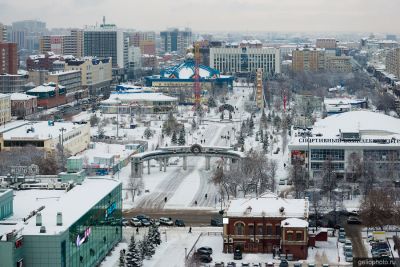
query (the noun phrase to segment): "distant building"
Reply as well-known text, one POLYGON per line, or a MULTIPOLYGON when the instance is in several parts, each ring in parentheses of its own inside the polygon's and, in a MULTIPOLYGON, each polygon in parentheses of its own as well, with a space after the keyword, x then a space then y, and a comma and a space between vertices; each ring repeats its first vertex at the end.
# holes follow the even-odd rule
POLYGON ((3 125, 8 122, 11 121, 11 106, 10 95, 6 94, 1 94, 0 92, 0 125, 3 125))
POLYGON ((99 94, 109 92, 112 79, 112 62, 111 58, 103 58, 103 59, 92 57, 84 57, 84 58, 66 61, 65 68, 66 71, 74 71, 78 70, 81 72, 81 76, 82 88, 87 96, 87 91, 91 96, 95 96, 99 94))
POLYGON ((84 37, 84 56, 92 56, 102 58, 112 58, 112 67, 119 69, 126 69, 128 66, 128 36, 124 31, 120 30, 114 25, 103 25, 103 24, 99 27, 88 28, 83 31, 84 37))
POLYGON ((14 93, 12 94, 11 95, 11 114, 12 116, 21 117, 23 118, 32 114, 36 113, 37 109, 37 97, 35 96, 25 94, 21 93, 14 93))
POLYGON ((18 66, 17 45, 16 43, 1 43, 0 41, 0 74, 13 74, 11 75, 17 74, 18 66))
POLYGON ((386 71, 389 73, 394 75, 398 78, 400 78, 400 48, 395 48, 390 50, 389 50, 386 55, 386 71))
POLYGON ((41 121, 39 122, 33 122, 8 131, 3 133, 1 149, 8 150, 15 147, 22 147, 30 145, 39 148, 46 150, 47 152, 51 152, 57 149, 57 145, 63 144, 65 150, 74 155, 88 148, 90 140, 90 128, 89 124, 77 124, 70 122, 63 122, 41 121))
POLYGON ((118 113, 123 114, 144 114, 148 113, 152 114, 157 113, 167 113, 176 109, 178 98, 168 96, 161 93, 153 92, 151 88, 131 86, 129 85, 117 85, 117 91, 110 95, 109 99, 101 101, 101 109, 103 113, 110 114, 114 114, 118 113))
POLYGON ((319 72, 325 70, 325 52, 323 49, 307 48, 298 48, 292 51, 292 67, 293 71, 298 72, 304 71, 319 72))
POLYGON ((15 74, 16 75, 7 74, 1 75, 0 73, 0 93, 9 93, 22 92, 27 81, 27 76, 23 75, 15 74))
POLYGON ((330 49, 336 49, 337 45, 337 42, 335 38, 318 38, 316 41, 316 46, 317 48, 330 49))
POLYGON ((2 42, 6 42, 7 40, 7 30, 6 26, 1 23, 0 24, 0 43, 2 42))
POLYGON ((66 94, 67 102, 71 102, 75 100, 79 99, 83 97, 87 97, 87 92, 83 92, 82 89, 81 70, 67 70, 65 71, 61 71, 49 72, 47 78, 47 83, 52 83, 63 86, 66 90, 66 94))
POLYGON ((128 60, 129 58, 128 78, 129 79, 134 79, 140 75, 142 66, 142 54, 141 49, 140 47, 130 46, 129 49, 128 60))
POLYGON ((325 71, 350 73, 352 70, 351 57, 349 56, 327 56, 326 59, 326 64, 325 68, 327 70, 325 71))
POLYGON ((47 108, 45 109, 56 107, 67 103, 67 99, 66 96, 67 92, 65 87, 64 86, 53 83, 48 83, 50 84, 44 84, 34 88, 27 91, 26 94, 37 97, 37 105, 38 107, 47 108))
POLYGON ((139 47, 140 49, 142 54, 156 55, 156 36, 155 32, 135 32, 129 36, 130 42, 129 40, 129 44, 130 46, 139 47))
MULTIPOLYGON (((145 81, 146 86, 153 86, 158 88, 162 92, 168 95, 178 98, 180 103, 194 103, 194 73, 195 63, 192 57, 189 56, 183 63, 161 70, 160 75, 146 76, 145 81)), ((221 75, 219 71, 215 69, 203 65, 199 65, 199 71, 202 94, 205 97, 217 95, 232 89, 233 83, 233 76, 221 75)))
POLYGON ((368 107, 368 100, 366 99, 362 99, 342 98, 325 98, 323 102, 324 104, 324 114, 329 116, 332 115, 360 109, 367 109, 368 107))
POLYGON ((27 69, 28 71, 33 70, 40 70, 55 71, 57 68, 57 64, 54 64, 54 62, 59 61, 64 61, 67 59, 75 58, 72 56, 68 56, 58 55, 53 52, 45 52, 44 54, 32 55, 29 56, 26 61, 27 69))
POLYGON ((186 51, 188 47, 192 44, 192 31, 188 28, 187 28, 183 30, 182 31, 176 28, 172 28, 165 31, 160 32, 161 42, 161 52, 165 53, 170 52, 176 52, 183 55, 186 54, 186 51))
POLYGON ((83 57, 83 30, 73 29, 70 35, 45 35, 40 38, 40 47, 39 52, 43 54, 47 52, 52 52, 59 55, 72 55, 76 57, 83 57))
POLYGON ((302 259, 307 259, 308 253, 308 227, 309 205, 308 199, 287 199, 279 197, 272 193, 267 192, 257 197, 249 198, 238 198, 230 201, 224 215, 223 238, 223 251, 226 253, 233 253, 236 249, 240 249, 243 253, 274 253, 291 254, 293 259, 297 260, 302 259))
POLYGON ((265 75, 272 75, 280 73, 280 54, 279 49, 273 48, 249 48, 245 47, 239 48, 229 48, 225 47, 221 48, 216 48, 212 47, 210 50, 210 67, 216 69, 222 73, 236 74, 237 73, 246 73, 250 72, 255 73, 260 67, 265 75))

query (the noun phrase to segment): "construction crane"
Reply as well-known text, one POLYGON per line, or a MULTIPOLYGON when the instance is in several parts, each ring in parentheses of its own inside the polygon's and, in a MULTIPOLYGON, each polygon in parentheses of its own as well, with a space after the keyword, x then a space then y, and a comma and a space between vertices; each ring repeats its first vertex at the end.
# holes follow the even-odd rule
POLYGON ((201 108, 201 93, 200 74, 199 68, 200 60, 200 43, 198 42, 196 42, 194 48, 194 57, 195 61, 194 76, 194 92, 195 100, 194 109, 195 111, 199 111, 201 108))

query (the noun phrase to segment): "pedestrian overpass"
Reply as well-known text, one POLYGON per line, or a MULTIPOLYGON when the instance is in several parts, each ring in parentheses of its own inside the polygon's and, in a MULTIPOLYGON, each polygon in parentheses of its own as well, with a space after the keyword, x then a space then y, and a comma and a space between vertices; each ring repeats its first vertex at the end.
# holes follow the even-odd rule
POLYGON ((246 155, 242 152, 236 151, 229 147, 207 146, 202 146, 198 144, 195 144, 191 146, 179 146, 163 147, 156 150, 136 154, 131 157, 131 178, 138 178, 142 177, 144 169, 144 162, 147 162, 147 171, 150 175, 150 160, 158 160, 160 165, 160 170, 166 172, 166 170, 169 158, 174 157, 179 157, 183 158, 183 169, 187 170, 187 157, 189 156, 205 157, 206 160, 205 169, 210 171, 210 163, 211 157, 215 157, 227 159, 224 163, 229 164, 229 163, 234 164, 238 163, 246 155))

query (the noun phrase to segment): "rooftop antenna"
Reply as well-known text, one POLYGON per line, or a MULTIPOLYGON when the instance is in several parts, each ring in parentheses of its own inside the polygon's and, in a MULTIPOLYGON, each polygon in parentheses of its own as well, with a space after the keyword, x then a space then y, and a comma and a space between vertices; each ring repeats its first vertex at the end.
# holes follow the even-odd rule
POLYGON ((104 15, 103 17, 103 25, 104 27, 106 23, 106 19, 104 15))

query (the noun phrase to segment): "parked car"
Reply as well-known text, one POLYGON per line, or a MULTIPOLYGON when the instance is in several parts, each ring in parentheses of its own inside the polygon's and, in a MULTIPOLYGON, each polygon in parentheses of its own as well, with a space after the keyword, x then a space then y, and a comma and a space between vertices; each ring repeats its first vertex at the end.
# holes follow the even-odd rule
POLYGON ((352 245, 344 245, 343 248, 344 254, 346 254, 346 252, 352 252, 352 245))
POLYGON ((201 248, 197 249, 197 252, 200 254, 205 254, 209 255, 213 253, 213 252, 212 248, 208 247, 199 247, 201 248))
POLYGON ((210 221, 211 226, 215 226, 222 227, 223 225, 222 221, 217 218, 215 218, 211 219, 211 223, 210 221))
POLYGON ((159 226, 160 225, 160 221, 156 219, 150 219, 150 223, 153 225, 159 226))
POLYGON ((353 256, 352 251, 349 251, 345 253, 345 261, 348 262, 352 262, 353 260, 353 256))
POLYGON ((228 262, 226 266, 227 267, 236 267, 236 263, 234 262, 228 262))
POLYGON ((242 258, 242 251, 240 249, 236 249, 234 252, 234 260, 241 260, 242 258))
POLYGON ((351 216, 347 219, 347 223, 350 224, 360 224, 362 223, 360 219, 356 217, 352 216, 351 216))
POLYGON ((268 267, 274 267, 274 263, 272 262, 267 262, 265 266, 268 267))
POLYGON ((215 262, 214 267, 224 267, 225 266, 224 262, 215 262))
POLYGON ((180 219, 176 219, 175 221, 175 225, 179 227, 185 227, 185 225, 184 221, 180 219))
POLYGON ((142 225, 142 226, 146 226, 146 227, 151 225, 150 221, 148 219, 144 218, 140 220, 142 225))
POLYGON ((350 239, 346 239, 345 241, 345 245, 350 246, 352 246, 352 241, 350 239))
POLYGON ((372 257, 374 258, 378 258, 383 257, 388 255, 388 250, 386 249, 378 249, 373 251, 372 252, 372 257))
POLYGON ((173 226, 174 223, 170 218, 162 217, 159 219, 160 224, 163 225, 169 226, 173 226))
POLYGON ((241 266, 244 267, 249 267, 250 265, 251 264, 244 262, 246 263, 242 263, 241 266))
POLYGON ((201 263, 208 263, 212 262, 212 257, 210 255, 204 254, 200 254, 198 258, 201 263))
POLYGON ((149 216, 142 214, 140 214, 135 217, 140 220, 145 219, 150 220, 149 216))
POLYGON ((279 265, 279 267, 289 267, 288 261, 286 259, 282 259, 279 265))
POLYGON ((338 241, 342 243, 344 243, 346 239, 346 236, 343 234, 339 234, 338 241))
POLYGON ((136 219, 135 217, 131 219, 130 222, 132 226, 138 227, 142 226, 142 225, 141 221, 137 218, 136 219))

